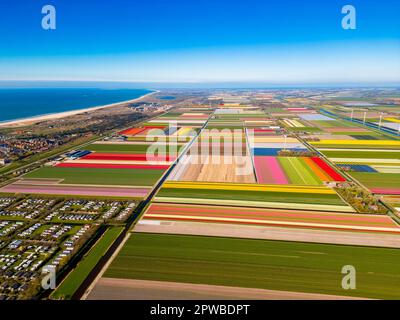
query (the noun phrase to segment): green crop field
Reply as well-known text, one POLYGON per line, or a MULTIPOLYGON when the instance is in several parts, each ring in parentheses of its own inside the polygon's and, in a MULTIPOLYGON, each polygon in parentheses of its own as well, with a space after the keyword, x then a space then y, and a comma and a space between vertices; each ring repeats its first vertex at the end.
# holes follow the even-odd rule
POLYGON ((279 162, 284 170, 287 176, 292 184, 301 185, 321 185, 322 183, 321 181, 312 170, 304 161, 304 160, 298 157, 278 157, 279 162))
POLYGON ((111 227, 102 236, 78 265, 64 280, 61 284, 51 296, 51 298, 56 299, 70 299, 93 269, 107 250, 117 238, 123 230, 123 227, 111 227))
POLYGON ((354 125, 350 123, 344 122, 346 121, 336 120, 311 120, 312 123, 324 128, 343 127, 353 127, 354 125))
POLYGON ((212 237, 147 234, 138 233, 131 236, 106 272, 105 277, 182 282, 245 287, 292 291, 391 299, 400 298, 400 276, 399 272, 400 258, 400 249, 394 249, 354 246, 318 244, 295 242, 241 239, 212 237), (341 270, 344 265, 353 265, 356 269, 356 290, 343 290, 341 286, 342 277, 341 270))
POLYGON ((131 169, 80 168, 56 167, 43 167, 25 175, 24 178, 40 178, 63 179, 62 183, 69 184, 117 185, 136 186, 151 186, 161 177, 165 170, 153 170, 131 169))
POLYGON ((341 199, 335 194, 313 194, 289 192, 274 192, 252 191, 230 190, 217 190, 195 189, 181 189, 167 188, 163 187, 157 194, 158 197, 194 198, 209 199, 234 200, 269 202, 279 202, 283 203, 287 202, 294 203, 306 203, 326 205, 344 205, 341 199))
POLYGON ((242 130, 244 127, 244 125, 243 124, 233 125, 226 125, 210 124, 205 128, 208 130, 224 130, 222 129, 233 130, 231 131, 240 129, 242 130))
MULTIPOLYGON (((117 153, 146 154, 152 144, 152 141, 144 144, 92 144, 83 148, 83 149, 97 152, 108 153, 117 153)), ((170 153, 178 152, 183 146, 175 146, 173 147, 168 145, 164 145, 160 141, 160 147, 156 150, 155 154, 159 154, 170 153)))
POLYGON ((356 179, 366 186, 372 188, 386 187, 391 188, 400 188, 400 173, 390 173, 368 172, 352 172, 348 174, 350 174, 356 179))
POLYGON ((361 127, 359 132, 353 131, 345 132, 347 131, 339 132, 332 132, 331 134, 335 135, 339 135, 360 136, 372 136, 377 138, 386 139, 387 139, 387 137, 376 132, 372 131, 360 131, 364 129, 362 128, 361 127))
POLYGON ((287 127, 286 129, 293 132, 321 132, 322 130, 320 128, 316 127, 310 127, 306 126, 308 127, 287 127))

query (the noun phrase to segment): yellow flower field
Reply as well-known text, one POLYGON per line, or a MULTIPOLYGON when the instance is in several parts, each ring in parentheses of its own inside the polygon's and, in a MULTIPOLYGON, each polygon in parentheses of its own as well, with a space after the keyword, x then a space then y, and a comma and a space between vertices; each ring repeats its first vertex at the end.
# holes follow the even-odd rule
POLYGON ((393 118, 390 117, 388 118, 383 119, 391 122, 400 123, 400 119, 393 118))

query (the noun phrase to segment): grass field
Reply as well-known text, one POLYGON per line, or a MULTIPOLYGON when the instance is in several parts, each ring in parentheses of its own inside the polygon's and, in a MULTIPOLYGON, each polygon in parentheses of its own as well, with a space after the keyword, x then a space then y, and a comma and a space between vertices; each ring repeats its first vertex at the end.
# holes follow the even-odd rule
POLYGON ((132 235, 106 272, 105 277, 184 282, 293 291, 392 299, 400 299, 400 276, 398 269, 400 262, 400 250, 396 249, 306 243, 228 238, 147 234, 138 234, 132 235), (353 265, 357 272, 357 288, 353 290, 343 290, 341 286, 342 277, 341 270, 344 265, 353 265))
POLYGON ((130 169, 116 169, 94 168, 77 168, 55 167, 42 167, 24 176, 24 178, 41 178, 64 179, 62 183, 69 184, 81 184, 104 185, 148 186, 152 185, 161 177, 165 170, 152 170, 130 169))
POLYGON ((123 227, 110 227, 91 249, 89 252, 78 265, 64 280, 61 284, 54 292, 51 296, 52 299, 70 299, 80 286, 101 258, 123 230, 123 227))

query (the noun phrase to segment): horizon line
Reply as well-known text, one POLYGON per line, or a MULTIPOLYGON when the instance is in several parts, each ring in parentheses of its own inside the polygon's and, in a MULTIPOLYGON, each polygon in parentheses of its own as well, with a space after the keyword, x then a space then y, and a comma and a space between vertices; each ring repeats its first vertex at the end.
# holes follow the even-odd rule
MULTIPOLYGON (((72 84, 76 83, 85 84, 128 84, 152 86, 153 85, 166 85, 170 88, 171 85, 176 85, 191 86, 198 85, 202 86, 207 85, 219 85, 238 86, 243 85, 243 88, 310 88, 314 87, 323 88, 339 88, 343 87, 352 88, 400 88, 400 82, 387 82, 383 81, 379 82, 324 82, 317 83, 313 82, 288 82, 283 83, 252 80, 244 81, 239 80, 223 81, 141 81, 119 80, 106 80, 102 79, 98 80, 60 79, 55 80, 51 79, 0 79, 0 85, 9 84, 7 85, 29 84, 33 83, 37 86, 41 84, 47 84, 51 83, 58 84, 72 84)), ((222 89, 225 87, 220 87, 218 88, 222 89)), ((214 90, 217 87, 213 87, 214 90)))

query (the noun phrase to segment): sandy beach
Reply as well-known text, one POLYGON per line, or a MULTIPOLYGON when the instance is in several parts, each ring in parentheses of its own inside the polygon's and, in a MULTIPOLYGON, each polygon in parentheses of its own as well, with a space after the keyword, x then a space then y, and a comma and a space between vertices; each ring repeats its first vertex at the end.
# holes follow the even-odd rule
POLYGON ((96 110, 114 107, 119 105, 136 102, 141 100, 149 96, 159 92, 159 91, 155 90, 138 98, 133 99, 114 103, 105 105, 97 106, 81 109, 67 111, 58 113, 50 114, 35 116, 27 118, 0 122, 0 128, 21 127, 31 125, 39 122, 44 121, 59 119, 87 112, 91 112, 96 110))

